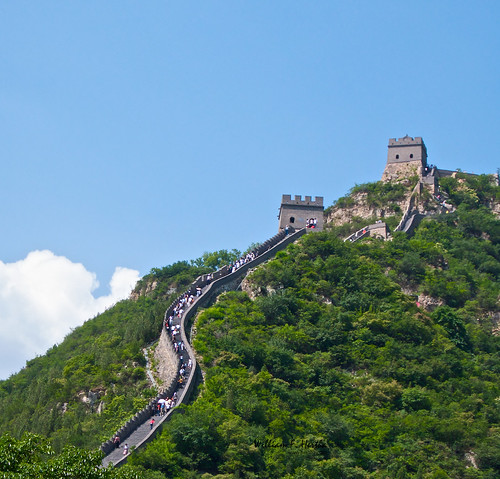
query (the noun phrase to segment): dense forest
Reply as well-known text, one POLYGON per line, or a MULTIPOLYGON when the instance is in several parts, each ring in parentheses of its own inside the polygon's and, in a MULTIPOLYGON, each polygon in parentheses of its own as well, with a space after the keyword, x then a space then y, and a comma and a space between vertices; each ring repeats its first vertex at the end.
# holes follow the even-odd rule
MULTIPOLYGON (((205 376, 195 400, 165 425, 163 433, 144 450, 132 455, 128 465, 116 471, 97 470, 95 477, 121 477, 169 478, 173 477, 348 478, 495 478, 500 476, 500 385, 499 328, 500 222, 490 210, 500 193, 487 176, 440 179, 441 190, 454 207, 453 212, 425 219, 411 238, 396 232, 390 241, 370 238, 354 243, 342 242, 345 226, 307 235, 248 276, 239 292, 226 293, 196 317, 194 345, 205 376)), ((0 384, 0 431, 12 434, 1 439, 0 451, 31 446, 37 463, 47 465, 61 457, 74 458, 75 452, 64 445, 95 447, 152 394, 144 374, 142 348, 157 337, 167 302, 199 274, 218 267, 238 252, 215 252, 191 263, 183 262, 151 272, 137 287, 137 299, 124 301, 75 330, 63 343, 27 364, 25 369, 0 384), (79 392, 100 389, 105 405, 101 412, 79 399, 79 392), (50 438, 26 435, 28 430, 50 438)), ((32 461, 12 460, 9 471, 29 471, 32 461)), ((362 187, 373 195, 386 191, 378 184, 362 187)))

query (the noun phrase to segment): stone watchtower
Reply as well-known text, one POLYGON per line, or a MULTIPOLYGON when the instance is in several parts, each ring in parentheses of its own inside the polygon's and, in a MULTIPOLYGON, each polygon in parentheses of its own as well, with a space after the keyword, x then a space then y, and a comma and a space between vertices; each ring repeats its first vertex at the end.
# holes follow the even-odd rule
POLYGON ((395 181, 415 175, 421 176, 427 165, 427 151, 424 143, 421 137, 412 138, 408 136, 398 139, 389 139, 388 154, 386 166, 382 177, 382 181, 395 181))
POLYGON ((279 229, 280 231, 288 225, 296 229, 307 227, 306 220, 316 219, 316 227, 311 231, 318 230, 322 230, 324 221, 323 213, 324 209, 323 202, 323 197, 316 196, 314 201, 310 196, 305 196, 304 201, 300 195, 298 197, 296 194, 293 200, 290 195, 283 195, 279 213, 279 229))

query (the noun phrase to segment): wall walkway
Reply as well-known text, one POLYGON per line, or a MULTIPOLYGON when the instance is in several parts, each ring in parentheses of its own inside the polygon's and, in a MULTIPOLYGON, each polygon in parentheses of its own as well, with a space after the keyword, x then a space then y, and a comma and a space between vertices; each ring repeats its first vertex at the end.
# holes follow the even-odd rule
MULTIPOLYGON (((112 438, 101 445, 101 449, 106 455, 102 461, 103 467, 112 464, 116 466, 124 465, 130 454, 124 455, 123 444, 128 444, 131 452, 141 448, 153 439, 162 428, 163 424, 180 411, 177 407, 170 409, 167 414, 161 416, 155 415, 157 402, 161 399, 177 396, 176 406, 187 403, 190 399, 194 389, 201 375, 201 371, 192 348, 186 331, 199 308, 208 306, 221 292, 236 289, 242 279, 249 270, 264 262, 306 233, 306 228, 287 233, 282 231, 265 242, 253 251, 255 258, 233 271, 226 266, 212 274, 202 275, 193 282, 186 292, 195 296, 195 300, 184 312, 181 318, 174 318, 172 326, 179 326, 180 338, 174 339, 181 342, 184 349, 179 348, 176 354, 178 358, 178 372, 182 363, 186 363, 191 359, 191 367, 187 369, 187 379, 181 383, 177 380, 163 391, 142 410, 116 432, 115 436, 120 437, 121 447, 115 448, 112 438), (196 289, 201 287, 201 296, 196 296, 196 289), (150 424, 151 418, 155 420, 153 425, 150 424)), ((165 313, 162 335, 170 337, 168 329, 168 319, 173 313, 174 309, 185 293, 175 300, 165 313)), ((170 339, 169 347, 175 351, 173 344, 170 339)), ((175 378, 179 380, 179 372, 175 378)))
MULTIPOLYGON (((433 168, 426 176, 422 176, 419 181, 415 186, 406 204, 404 213, 399 223, 394 231, 402 231, 411 236, 423 218, 440 214, 453 212, 454 208, 450 205, 447 205, 444 195, 440 192, 437 177, 436 168, 433 168), (417 199, 423 192, 427 185, 430 185, 433 200, 438 204, 437 208, 437 212, 419 212, 417 205, 417 199)), ((379 223, 372 225, 367 225, 349 236, 344 241, 354 242, 371 235, 371 232, 380 227, 379 223)), ((388 237, 386 233, 385 240, 388 237)))

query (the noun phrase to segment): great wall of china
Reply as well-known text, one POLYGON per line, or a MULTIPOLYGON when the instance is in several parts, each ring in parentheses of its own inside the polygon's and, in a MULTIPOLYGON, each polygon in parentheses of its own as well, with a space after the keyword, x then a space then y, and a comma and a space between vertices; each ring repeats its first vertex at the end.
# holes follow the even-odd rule
MULTIPOLYGON (((102 464, 118 466, 123 465, 133 451, 141 449, 161 431, 163 424, 180 411, 177 406, 188 403, 201 376, 201 371, 191 345, 188 330, 199 308, 207 307, 223 291, 236 290, 247 273, 270 258, 309 231, 321 231, 323 227, 323 197, 306 196, 304 200, 299 196, 283 195, 279 216, 279 233, 265 242, 253 251, 255 258, 233 271, 226 266, 212 274, 200 276, 191 284, 186 293, 195 294, 198 287, 201 291, 201 295, 197 296, 173 326, 179 326, 180 337, 185 349, 176 351, 170 338, 170 333, 165 324, 184 293, 176 299, 166 311, 160 339, 168 350, 169 361, 178 363, 171 366, 175 371, 179 371, 181 364, 179 356, 183 354, 183 361, 192 360, 186 381, 179 385, 178 372, 166 388, 142 410, 116 432, 122 445, 126 442, 130 449, 130 454, 124 454, 122 448, 116 448, 111 438, 100 446, 105 455, 102 464), (155 408, 158 401, 171 396, 177 392, 177 404, 163 416, 155 416, 155 423, 151 427, 150 420, 155 413, 155 408), (309 228, 309 219, 318 220, 315 229, 309 228)), ((405 206, 402 218, 395 231, 401 231, 411 234, 423 217, 432 214, 439 214, 453 211, 439 195, 438 178, 452 176, 457 172, 427 166, 427 151, 421 137, 412 138, 407 136, 403 138, 389 140, 387 163, 381 181, 397 181, 417 174, 419 179, 405 206), (420 211, 416 200, 426 188, 435 204, 434 212, 420 211)), ((344 241, 354 242, 369 236, 381 237, 386 240, 391 238, 386 224, 380 220, 373 224, 369 224, 347 237, 344 241)), ((493 176, 498 185, 498 174, 493 176)))
MULTIPOLYGON (((168 388, 163 391, 113 435, 119 437, 122 446, 126 442, 131 451, 140 449, 153 439, 162 428, 163 424, 179 412, 178 405, 188 403, 199 379, 201 372, 189 340, 187 330, 199 308, 206 307, 222 292, 237 289, 243 277, 252 269, 266 261, 307 232, 307 228, 303 228, 296 230, 290 229, 288 235, 284 230, 268 240, 254 250, 255 258, 233 272, 226 266, 212 274, 201 276, 194 281, 186 292, 195 293, 197 288, 201 288, 201 293, 184 312, 179 322, 181 339, 184 344, 183 361, 190 359, 192 364, 185 382, 180 385, 177 381, 178 375, 168 388), (150 426, 150 419, 155 413, 155 406, 159 400, 171 396, 177 391, 177 398, 176 407, 171 409, 164 416, 156 416, 154 426, 150 426)), ((103 467, 112 464, 116 466, 124 465, 130 454, 123 454, 123 448, 116 448, 112 438, 101 445, 101 449, 106 455, 103 460, 103 467)), ((173 346, 164 323, 161 334, 161 339, 168 341, 173 351, 173 346)), ((166 311, 164 319, 170 317, 182 294, 171 305, 166 311)))

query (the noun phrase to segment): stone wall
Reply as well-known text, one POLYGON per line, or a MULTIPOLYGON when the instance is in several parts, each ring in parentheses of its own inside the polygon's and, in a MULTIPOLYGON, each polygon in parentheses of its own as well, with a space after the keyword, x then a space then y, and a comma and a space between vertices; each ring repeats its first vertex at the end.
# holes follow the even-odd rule
MULTIPOLYGON (((202 295, 196 298, 194 303, 186 310, 181 321, 181 338, 184 343, 186 353, 192 361, 192 370, 178 397, 177 404, 186 404, 190 399, 201 376, 201 370, 186 332, 193 320, 198 308, 208 306, 221 291, 235 288, 250 269, 269 259, 292 242, 307 232, 305 228, 300 230, 294 231, 287 235, 283 231, 266 241, 255 250, 257 257, 252 261, 245 264, 235 271, 231 273, 227 266, 210 275, 203 275, 192 283, 188 291, 195 293, 197 286, 206 287, 202 295), (208 276, 211 278, 208 282, 208 276)), ((154 405, 158 399, 172 396, 177 387, 178 372, 176 372, 175 379, 170 387, 161 392, 156 399, 152 399, 148 405, 116 432, 122 442, 149 418, 154 411, 154 405)), ((159 425, 152 430, 136 445, 135 450, 139 449, 153 439, 157 433, 161 431, 163 423, 170 420, 173 415, 183 411, 175 407, 159 420, 159 425)), ((101 445, 101 450, 108 456, 114 449, 113 439, 109 439, 101 445)), ((170 306, 165 313, 164 320, 171 314, 181 295, 170 306)), ((127 462, 129 455, 121 457, 114 465, 119 467, 127 462)), ((168 342, 164 342, 163 346, 168 349, 168 342)))
POLYGON ((163 327, 157 347, 155 349, 154 355, 157 365, 155 369, 160 381, 160 390, 169 389, 173 383, 175 383, 178 371, 180 367, 180 362, 177 354, 176 353, 169 335, 163 327))
POLYGON ((385 169, 382 177, 382 181, 398 181, 416 174, 421 176, 424 170, 427 166, 427 151, 422 138, 418 137, 413 138, 406 135, 405 137, 397 139, 393 138, 389 139, 387 161, 385 169))
POLYGON ((292 199, 291 195, 283 195, 279 215, 279 231, 283 230, 288 225, 289 225, 296 229, 306 228, 306 220, 312 218, 316 218, 317 222, 315 229, 318 230, 323 230, 324 212, 323 197, 317 197, 313 200, 311 196, 306 196, 303 201, 301 196, 297 195, 292 199))
MULTIPOLYGON (((142 410, 138 412, 117 431, 113 437, 116 435, 120 438, 120 442, 122 442, 134 431, 146 421, 154 414, 155 410, 154 406, 157 400, 151 399, 147 406, 145 406, 142 410)), ((100 448, 106 455, 110 453, 116 448, 112 438, 101 444, 100 448)), ((158 398, 171 397, 177 386, 176 383, 177 379, 176 375, 176 381, 171 385, 169 389, 164 390, 161 394, 158 395, 158 398)), ((128 456, 124 456, 119 462, 125 462, 128 456)), ((174 407, 170 412, 175 411, 174 407)), ((114 465, 120 465, 118 463, 114 465)))
POLYGON ((389 232, 386 223, 382 222, 378 222, 380 223, 373 224, 368 226, 368 230, 370 234, 371 237, 378 237, 384 239, 385 241, 388 237, 389 232))

